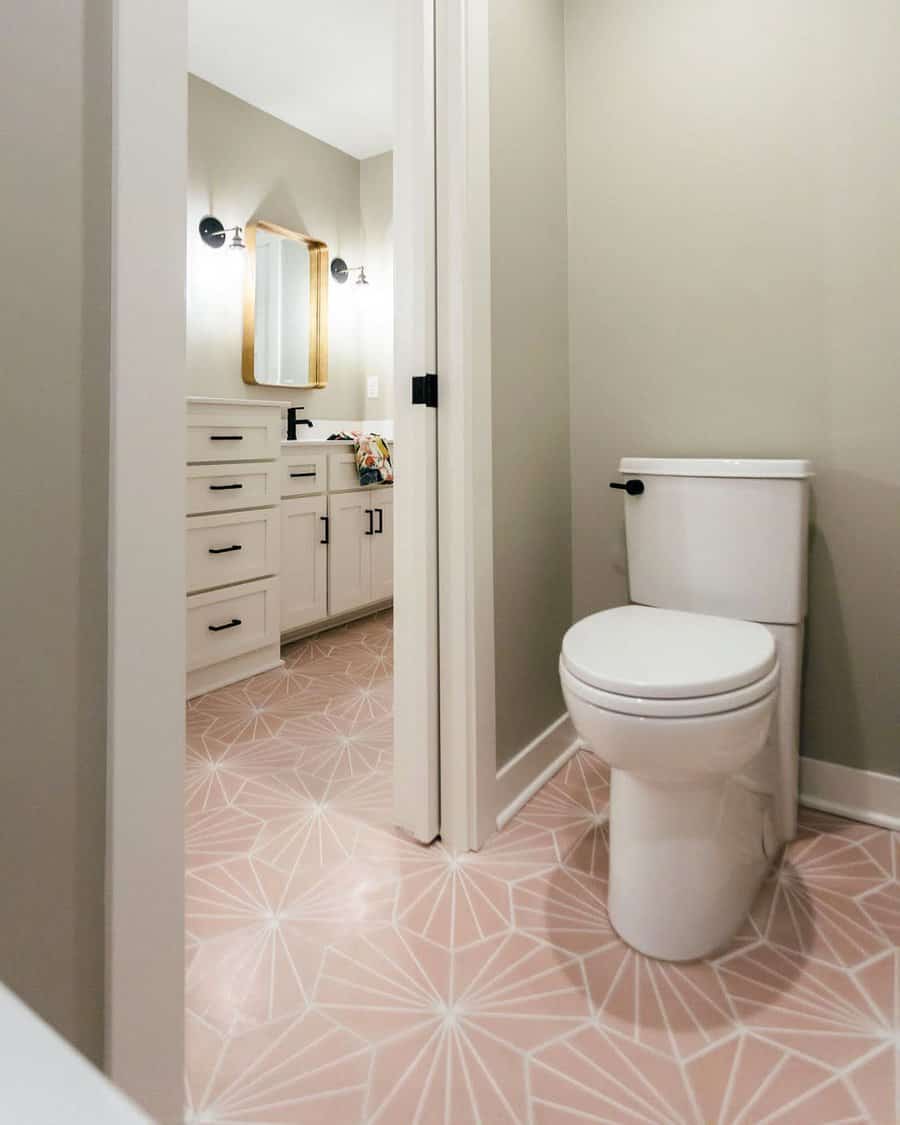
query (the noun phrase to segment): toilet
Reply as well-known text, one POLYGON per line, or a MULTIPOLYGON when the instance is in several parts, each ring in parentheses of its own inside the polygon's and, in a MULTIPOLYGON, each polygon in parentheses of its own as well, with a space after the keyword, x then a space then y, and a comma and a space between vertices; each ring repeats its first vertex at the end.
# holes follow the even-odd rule
POLYGON ((709 956, 726 947, 741 927, 765 873, 796 830, 801 655, 806 607, 810 461, 802 460, 684 459, 625 458, 620 463, 624 501, 630 604, 590 615, 569 628, 562 643, 560 678, 569 715, 584 746, 608 764, 611 770, 608 916, 619 936, 640 952, 659 959, 681 961, 709 956))

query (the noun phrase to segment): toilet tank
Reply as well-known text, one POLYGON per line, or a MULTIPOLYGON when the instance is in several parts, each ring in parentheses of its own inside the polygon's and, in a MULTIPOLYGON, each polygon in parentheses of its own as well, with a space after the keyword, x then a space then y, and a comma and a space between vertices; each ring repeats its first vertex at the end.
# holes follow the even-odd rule
POLYGON ((624 494, 630 598, 636 604, 740 618, 770 624, 800 624, 806 615, 809 493, 812 464, 805 460, 756 460, 623 458, 619 467, 624 480, 641 480, 643 492, 624 494))

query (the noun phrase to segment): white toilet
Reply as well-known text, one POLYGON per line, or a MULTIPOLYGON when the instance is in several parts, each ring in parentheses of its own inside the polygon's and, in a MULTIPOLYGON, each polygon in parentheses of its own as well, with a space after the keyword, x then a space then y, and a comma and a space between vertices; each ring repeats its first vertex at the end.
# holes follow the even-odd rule
POLYGON ((802 635, 806 608, 808 512, 811 463, 803 460, 709 460, 625 458, 620 462, 624 492, 631 605, 596 613, 575 624, 564 636, 560 665, 562 688, 571 718, 583 744, 611 766, 609 912, 612 925, 625 941, 643 953, 666 960, 691 960, 722 949, 737 932, 774 857, 795 832, 802 635))

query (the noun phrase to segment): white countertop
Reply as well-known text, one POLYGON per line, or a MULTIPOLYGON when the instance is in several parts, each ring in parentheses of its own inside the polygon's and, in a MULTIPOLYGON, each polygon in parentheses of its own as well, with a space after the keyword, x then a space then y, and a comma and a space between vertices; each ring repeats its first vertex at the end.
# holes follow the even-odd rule
POLYGON ((389 443, 393 443, 393 421, 386 419, 361 420, 309 419, 313 423, 311 427, 302 424, 298 426, 298 438, 294 441, 282 440, 282 447, 295 448, 299 446, 320 448, 348 446, 353 444, 351 439, 328 440, 330 433, 359 431, 378 434, 389 443))

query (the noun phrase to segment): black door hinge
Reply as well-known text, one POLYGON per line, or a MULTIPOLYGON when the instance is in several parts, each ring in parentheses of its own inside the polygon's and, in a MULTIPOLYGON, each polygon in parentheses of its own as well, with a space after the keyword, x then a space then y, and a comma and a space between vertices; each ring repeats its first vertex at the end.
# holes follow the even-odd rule
POLYGON ((412 404, 435 408, 438 406, 437 373, 428 373, 424 376, 412 376, 412 404))

